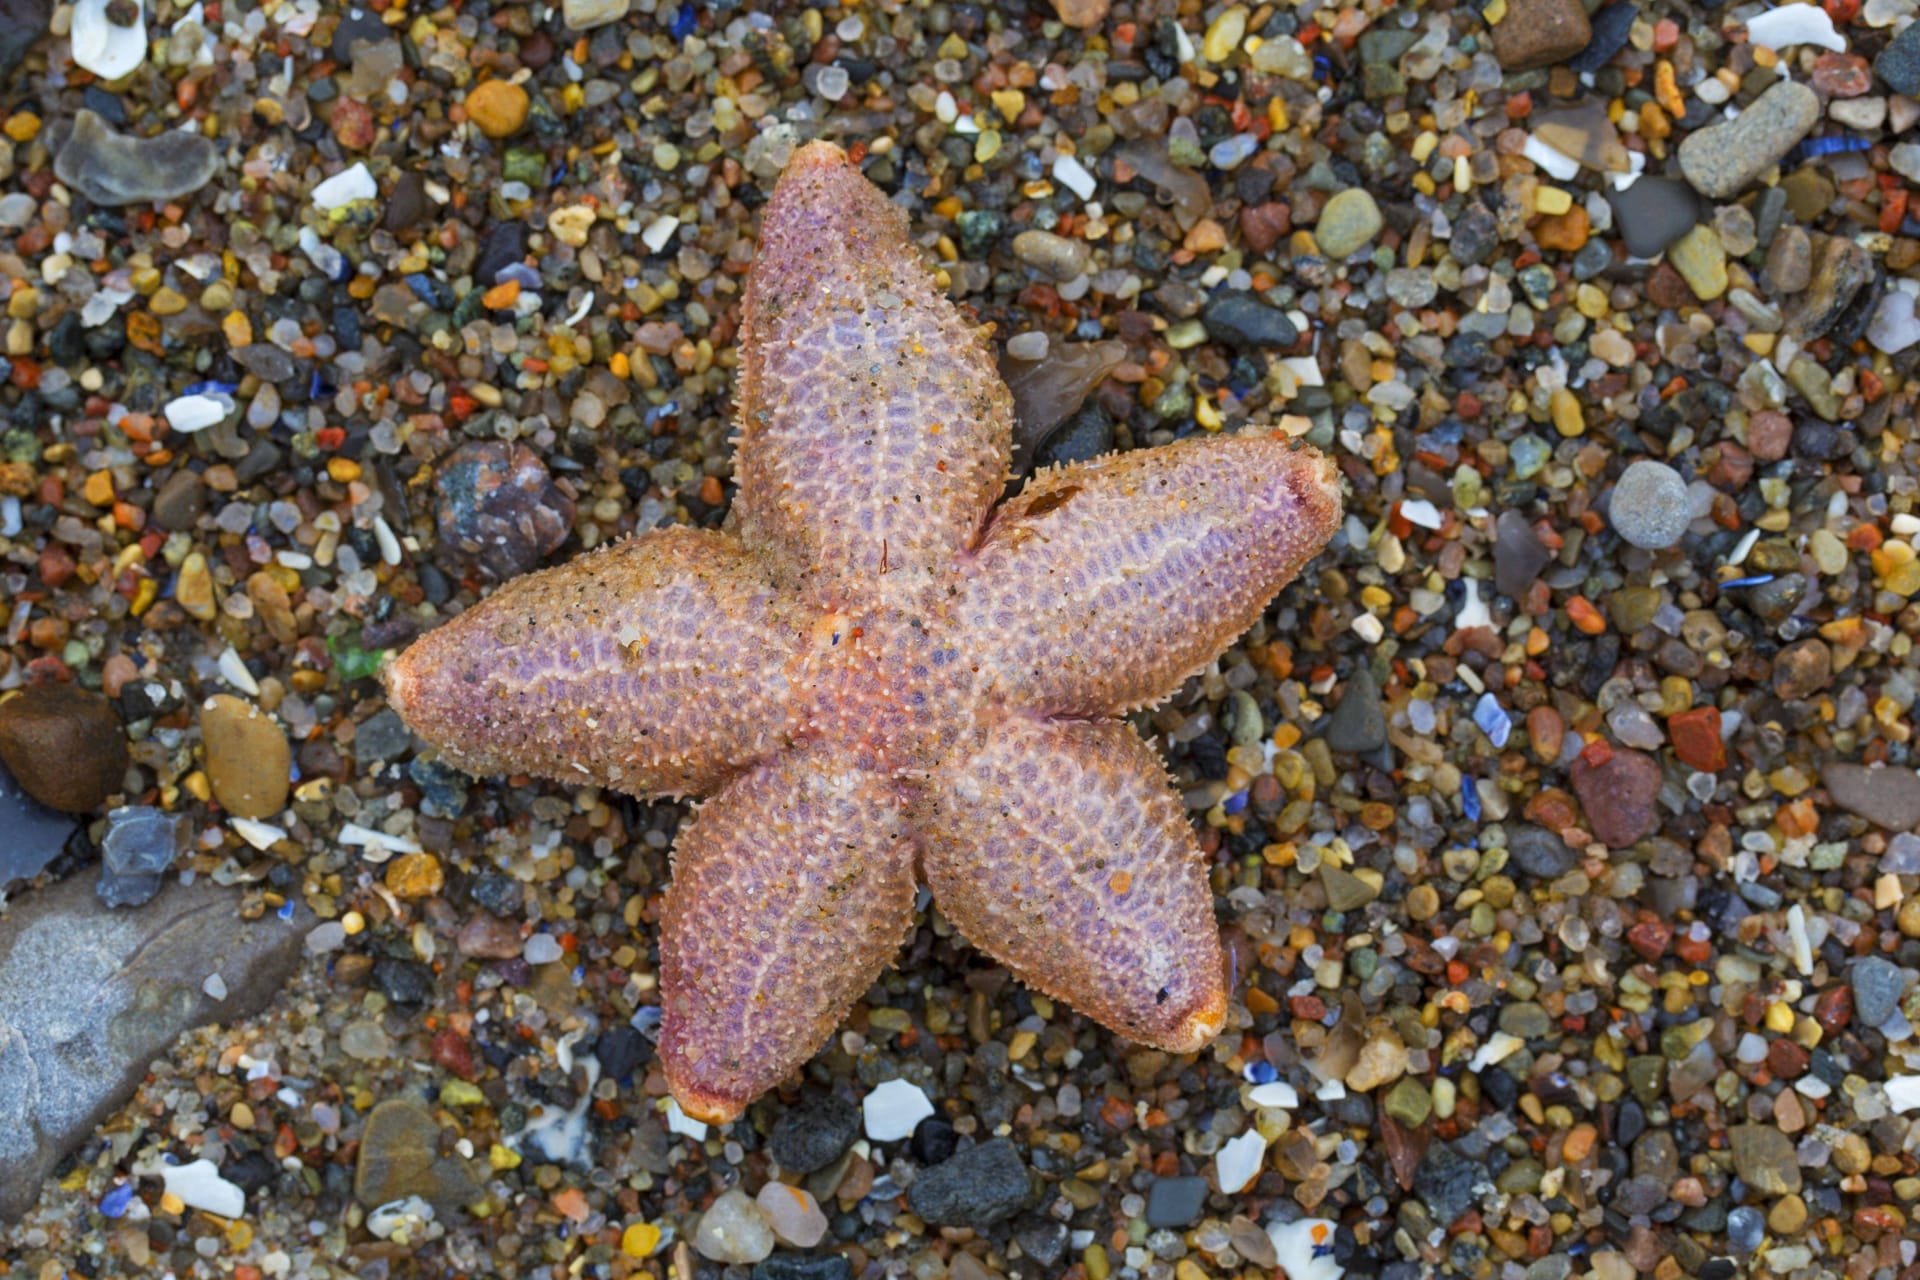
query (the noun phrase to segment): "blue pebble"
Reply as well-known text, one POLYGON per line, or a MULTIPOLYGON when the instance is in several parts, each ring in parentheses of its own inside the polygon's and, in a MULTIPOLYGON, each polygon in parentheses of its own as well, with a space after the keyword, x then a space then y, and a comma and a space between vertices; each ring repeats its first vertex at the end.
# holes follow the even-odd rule
POLYGON ((1270 1083, 1277 1079, 1278 1074, 1276 1069, 1271 1063, 1264 1060, 1255 1060, 1247 1064, 1243 1069, 1243 1074, 1249 1082, 1258 1085, 1270 1083))
POLYGON ((671 25, 671 35, 676 40, 684 40, 694 32, 697 22, 697 15, 693 5, 689 3, 682 3, 676 12, 671 25))
POLYGON ((1222 803, 1222 811, 1228 815, 1238 814, 1245 809, 1248 799, 1247 793, 1243 790, 1234 792, 1226 797, 1222 803))
POLYGON ((102 1198, 99 1209, 103 1216, 110 1219, 119 1219, 126 1213, 134 1193, 134 1186, 130 1181, 111 1188, 102 1198))
POLYGON ((1475 780, 1468 777, 1463 783, 1461 795, 1465 816, 1469 821, 1476 822, 1480 821, 1482 814, 1482 807, 1475 780))
POLYGON ((1483 731, 1496 749, 1503 749, 1509 740, 1512 724, 1511 718, 1490 691, 1482 694, 1473 711, 1474 721, 1483 731))

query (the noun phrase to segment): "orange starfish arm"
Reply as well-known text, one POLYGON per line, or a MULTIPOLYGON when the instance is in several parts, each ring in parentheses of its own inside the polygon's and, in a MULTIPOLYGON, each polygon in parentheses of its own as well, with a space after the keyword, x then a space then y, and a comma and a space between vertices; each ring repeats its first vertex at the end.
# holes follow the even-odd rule
POLYGON ((907 219, 830 143, 811 143, 794 155, 762 217, 761 237, 744 301, 735 517, 747 542, 777 550, 830 585, 854 575, 869 583, 885 574, 902 574, 911 586, 969 542, 1005 481, 1010 450, 1011 404, 984 339, 940 293, 907 236, 907 219))
POLYGON ((909 930, 915 894, 914 847, 905 824, 902 787, 875 774, 842 767, 829 751, 787 753, 739 777, 702 808, 676 841, 672 882, 664 901, 661 935, 662 1065, 673 1095, 689 1115, 717 1123, 731 1120, 810 1057, 888 964, 909 930))
POLYGON ((1341 512, 1337 475, 1324 457, 1270 435, 1186 440, 1162 448, 1107 456, 1041 474, 998 510, 978 551, 965 567, 966 581, 957 613, 989 698, 1049 713, 1088 716, 1115 714, 1161 701, 1223 651, 1334 532, 1341 512))
POLYGON ((413 730, 453 765, 478 775, 527 772, 578 785, 599 785, 641 796, 680 795, 708 790, 749 762, 784 746, 793 711, 787 664, 802 644, 799 630, 787 624, 763 562, 726 534, 675 527, 651 532, 513 581, 409 648, 384 671, 389 701, 413 730))
POLYGON ((1224 1021, 1227 998, 1219 938, 1201 853, 1156 755, 1127 725, 1110 721, 1047 721, 1012 715, 985 732, 973 751, 938 770, 916 809, 926 879, 943 913, 966 937, 1032 986, 1063 1001, 1131 1039, 1175 1052, 1193 1052, 1213 1038, 1224 1021))

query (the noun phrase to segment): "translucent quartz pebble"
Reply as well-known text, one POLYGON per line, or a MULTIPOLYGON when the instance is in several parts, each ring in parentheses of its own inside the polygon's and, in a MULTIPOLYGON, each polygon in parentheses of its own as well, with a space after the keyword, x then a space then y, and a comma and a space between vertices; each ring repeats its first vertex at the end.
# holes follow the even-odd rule
POLYGON ((150 901, 160 888, 162 879, 183 847, 183 832, 179 817, 148 806, 114 808, 108 815, 108 828, 102 843, 102 867, 96 893, 109 907, 138 906, 150 901))
POLYGON ((116 134, 96 112, 82 108, 68 138, 55 159, 56 176, 98 205, 120 205, 171 200, 196 192, 210 180, 220 164, 216 144, 202 135, 175 130, 147 139, 116 134))

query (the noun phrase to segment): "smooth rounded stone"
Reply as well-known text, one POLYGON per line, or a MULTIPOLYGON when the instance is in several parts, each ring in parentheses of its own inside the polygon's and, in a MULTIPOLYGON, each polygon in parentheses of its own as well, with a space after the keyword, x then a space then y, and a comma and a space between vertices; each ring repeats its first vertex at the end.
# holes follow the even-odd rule
POLYGON ((130 759, 125 731, 111 703, 101 695, 68 683, 29 685, 0 702, 0 760, 27 795, 47 807, 69 813, 90 813, 123 787, 130 759))
POLYGON ((1150 1187, 1146 1211, 1147 1225, 1152 1229, 1185 1227, 1196 1221, 1203 1210, 1210 1189, 1206 1178, 1194 1176, 1157 1177, 1150 1187))
POLYGON ((468 1164, 460 1156, 440 1154, 440 1123, 426 1106, 411 1098, 394 1098, 377 1103, 367 1117, 355 1169, 354 1194, 360 1205, 370 1208, 415 1195, 441 1210, 449 1212, 481 1199, 485 1192, 468 1164))
POLYGON ((339 1032, 338 1043, 341 1051, 349 1057, 362 1061, 377 1061, 392 1056, 392 1041, 378 1022, 367 1019, 357 1019, 346 1024, 339 1032))
POLYGON ((852 1265, 849 1259, 839 1254, 807 1254, 775 1253, 754 1266, 750 1280, 852 1280, 852 1265))
POLYGON ((466 113, 476 128, 490 138, 503 139, 515 133, 524 125, 530 110, 530 96, 520 84, 498 78, 481 82, 468 93, 464 102, 466 113))
POLYGON ((1201 312, 1200 318, 1210 337, 1241 350, 1291 347, 1299 338, 1298 330, 1286 313, 1268 304, 1253 293, 1241 290, 1223 290, 1210 297, 1201 312))
POLYGON ((1550 881, 1566 874, 1578 864, 1578 855, 1555 833, 1537 826, 1526 825, 1511 829, 1508 836, 1509 862, 1528 875, 1550 881))
POLYGON ((1326 204, 1314 229, 1314 240, 1323 255, 1332 260, 1343 260, 1369 243, 1384 228, 1384 219, 1373 196, 1364 188, 1349 188, 1335 194, 1326 204))
POLYGON ((1591 37, 1587 45, 1578 53, 1565 61, 1565 66, 1576 73, 1585 74, 1601 71, 1628 42, 1633 24, 1641 16, 1638 6, 1625 0, 1603 6, 1590 15, 1591 37))
POLYGON ((1693 228, 1702 216, 1699 198, 1686 183, 1660 176, 1642 176, 1624 189, 1609 187, 1606 197, 1629 255, 1647 260, 1656 257, 1693 228))
POLYGON ((357 725, 352 745, 355 762, 364 770, 370 771, 376 766, 399 758, 413 750, 416 740, 412 732, 392 708, 384 708, 357 725))
POLYGON ((1020 262, 1060 281, 1068 281, 1086 273, 1091 263, 1091 250, 1085 242, 1037 229, 1022 232, 1013 239, 1013 252, 1020 262))
POLYGON ((769 1151, 783 1170, 804 1174, 815 1172, 837 1160, 859 1133, 861 1117, 858 1107, 836 1095, 825 1095, 806 1102, 782 1115, 775 1124, 769 1139, 769 1151))
POLYGON ((731 1264, 750 1264, 759 1262, 771 1253, 776 1243, 773 1230, 764 1211, 738 1187, 726 1191, 703 1213, 692 1235, 693 1248, 710 1261, 731 1264))
POLYGON ((1113 423, 1105 412, 1094 405, 1082 409, 1049 434, 1034 459, 1035 469, 1089 460, 1113 451, 1113 423))
POLYGON ((1684 536, 1692 519, 1686 480, 1674 469, 1664 463, 1643 459, 1628 465, 1613 489, 1609 505, 1609 517, 1614 528, 1625 541, 1644 549, 1659 550, 1674 546, 1684 536))
POLYGON ((1530 522, 1521 512, 1511 509, 1501 513, 1496 522, 1494 555, 1496 588, 1502 594, 1516 600, 1526 595, 1554 557, 1539 539, 1530 522))
POLYGON ((1877 1029, 1889 1022, 1899 1010, 1901 1001, 1913 980, 1913 974, 1881 956, 1869 956, 1854 963, 1847 973, 1853 996, 1855 1018, 1861 1025, 1877 1029))
POLYGON ((186 828, 180 816, 145 806, 118 807, 109 812, 107 830, 101 842, 102 866, 95 893, 109 907, 143 906, 154 898, 162 887, 164 876, 186 847, 186 828))
POLYGON ((170 532, 189 532, 206 507, 206 488, 201 474, 185 466, 169 475, 155 495, 151 515, 155 524, 170 532))
POLYGON ((1737 117, 1690 133, 1679 146, 1678 159, 1682 174, 1695 190, 1711 199, 1724 200, 1735 196, 1781 159, 1820 121, 1821 107, 1819 97, 1810 87, 1793 80, 1780 80, 1737 117))
POLYGON ((1882 51, 1876 58, 1873 65, 1874 73, 1895 92, 1910 99, 1920 97, 1920 23, 1912 23, 1905 27, 1882 51))
POLYGON ((1835 761, 1822 768, 1822 780, 1834 802, 1853 813, 1889 831, 1904 832, 1920 826, 1920 777, 1913 769, 1894 766, 1873 766, 1835 761))
POLYGON ((1576 0, 1509 0, 1505 14, 1493 28, 1494 53, 1501 67, 1508 71, 1523 71, 1547 67, 1570 58, 1584 50, 1592 41, 1593 31, 1585 8, 1576 0))
POLYGON ((1605 764, 1593 765, 1584 754, 1575 760, 1570 770, 1570 779, 1593 836, 1611 848, 1625 848, 1659 829, 1658 800, 1662 777, 1658 763, 1652 756, 1632 750, 1616 750, 1605 764))
POLYGON ((96 112, 82 108, 54 163, 56 176, 95 204, 116 205, 171 201, 192 194, 208 183, 219 168, 219 151, 214 142, 198 132, 172 130, 147 138, 125 136, 114 132, 96 112))
POLYGON ((208 778, 216 800, 234 816, 253 819, 271 818, 285 807, 290 787, 292 751, 284 732, 273 720, 244 699, 221 693, 208 700, 201 708, 200 723, 208 778))
POLYGON ((1815 636, 1784 647, 1773 659, 1772 684, 1775 694, 1784 701, 1803 699, 1825 688, 1832 679, 1832 654, 1827 644, 1815 636))
POLYGON ((780 1243, 800 1248, 811 1248, 824 1239, 829 1222, 814 1196, 804 1189, 770 1181, 764 1185, 755 1199, 780 1243))
POLYGON ((1365 753, 1379 749, 1387 743, 1387 723, 1382 700, 1369 666, 1359 665, 1348 679, 1340 702, 1329 719, 1322 735, 1329 749, 1340 752, 1365 753))
POLYGON ((113 911, 99 901, 87 876, 74 876, 14 900, 0 927, 0 1027, 6 1028, 7 1049, 0 1053, 0 1221, 18 1215, 39 1199, 43 1179, 146 1079, 154 1058, 164 1056, 183 1032, 213 1020, 242 1020, 264 1007, 299 962, 313 913, 298 905, 288 921, 271 912, 254 921, 240 918, 241 892, 202 877, 191 885, 167 884, 153 903, 138 911, 113 911), (224 986, 224 1000, 207 993, 224 986))
POLYGON ((459 561, 471 563, 502 580, 528 571, 566 540, 575 516, 575 502, 557 487, 540 457, 526 446, 500 441, 477 441, 463 445, 440 464, 435 512, 440 549, 459 561))
POLYGON ((0 77, 9 74, 24 57, 26 53, 45 33, 49 24, 53 7, 52 0, 0 0, 0 77))
POLYGON ((1670 246, 1667 252, 1668 263, 1677 271, 1695 296, 1705 302, 1721 297, 1728 289, 1730 280, 1727 268, 1728 254, 1720 237, 1713 227, 1698 223, 1670 246))
POLYGON ((1737 1175, 1751 1187, 1763 1194, 1774 1196, 1800 1192, 1802 1185, 1802 1174, 1798 1164, 1792 1139, 1780 1130, 1766 1124, 1740 1124, 1728 1129, 1729 1145, 1737 1175))
POLYGON ((563 0, 563 18, 566 26, 577 31, 584 31, 615 22, 627 16, 630 8, 630 0, 563 0))

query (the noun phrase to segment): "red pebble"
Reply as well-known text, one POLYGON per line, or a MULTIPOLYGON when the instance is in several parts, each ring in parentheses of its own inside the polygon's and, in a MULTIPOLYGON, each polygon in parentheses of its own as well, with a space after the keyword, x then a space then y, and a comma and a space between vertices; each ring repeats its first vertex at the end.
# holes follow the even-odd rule
POLYGON ((1720 712, 1714 706, 1692 708, 1669 718, 1668 725, 1676 756, 1691 768, 1703 772, 1715 772, 1727 768, 1728 758, 1722 733, 1720 712))
POLYGON ((1629 945, 1648 962, 1657 961, 1665 952, 1672 938, 1673 930, 1670 925, 1657 921, 1647 921, 1632 927, 1626 934, 1629 945))
POLYGON ((50 543, 40 552, 38 569, 42 582, 49 589, 59 589, 75 572, 76 565, 71 555, 61 546, 50 543))
POLYGON ((463 1080, 471 1081, 476 1076, 471 1041, 449 1026, 436 1033, 432 1042, 432 1058, 436 1065, 463 1080))
POLYGON ((1849 1025, 1853 1011, 1852 993, 1848 987, 1838 986, 1825 991, 1817 998, 1813 1013, 1815 1020, 1826 1034, 1834 1034, 1849 1025))

